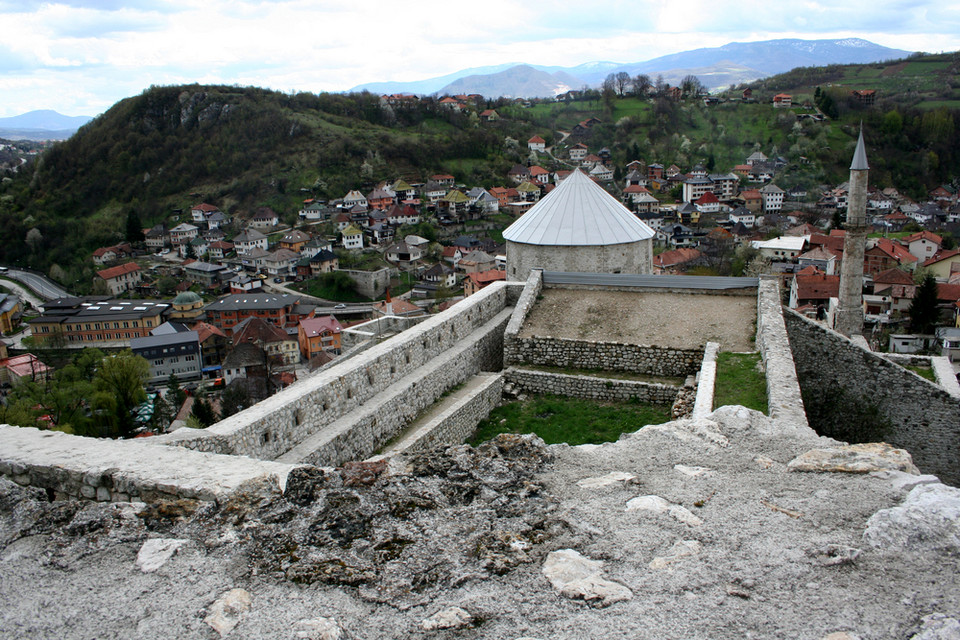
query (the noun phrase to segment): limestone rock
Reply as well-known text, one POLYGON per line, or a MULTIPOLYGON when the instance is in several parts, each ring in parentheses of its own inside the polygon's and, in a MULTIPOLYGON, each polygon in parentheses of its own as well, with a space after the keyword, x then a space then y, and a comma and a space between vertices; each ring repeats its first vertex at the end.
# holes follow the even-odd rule
POLYGON ((861 549, 839 545, 831 544, 824 547, 807 551, 809 555, 816 558, 822 566, 840 566, 850 564, 854 564, 861 553, 861 549))
POLYGON ((342 629, 334 618, 319 617, 314 619, 302 620, 297 623, 297 629, 295 637, 299 640, 341 640, 344 636, 342 629))
POLYGON ((892 470, 919 475, 919 469, 913 464, 910 454, 906 451, 881 442, 849 445, 810 450, 788 463, 788 471, 820 472, 863 473, 885 470, 892 470))
POLYGON ((703 521, 683 506, 671 503, 660 496, 652 495, 647 495, 634 498, 627 502, 626 511, 647 511, 656 514, 667 513, 682 523, 692 526, 700 526, 703 521))
POLYGON ((940 484, 919 485, 911 490, 902 504, 896 507, 879 511, 869 518, 863 537, 867 545, 884 550, 928 553, 934 549, 954 555, 960 552, 960 489, 940 484))
POLYGON ((662 569, 684 558, 696 556, 701 552, 702 546, 700 542, 696 540, 680 540, 674 544, 665 556, 655 557, 649 564, 649 568, 655 570, 662 569))
POLYGON ((895 488, 907 492, 911 490, 918 485, 940 483, 939 478, 933 475, 928 474, 916 475, 899 471, 891 470, 883 470, 870 473, 871 477, 876 477, 886 480, 895 488))
POLYGON ((770 458, 762 455, 759 455, 754 458, 754 462, 762 469, 766 470, 772 468, 775 462, 770 458))
POLYGON ((960 640, 960 623, 957 619, 938 613, 923 617, 922 624, 920 632, 912 636, 910 640, 960 640))
POLYGON ((451 607, 439 611, 421 622, 421 628, 426 631, 430 631, 446 629, 458 629, 472 624, 473 620, 473 616, 463 609, 458 607, 451 607))
POLYGON ((612 472, 604 476, 585 478, 577 482, 578 487, 585 489, 596 489, 606 487, 612 485, 625 483, 637 478, 634 474, 623 472, 612 472))
POLYGON ((225 593, 211 605, 209 614, 204 618, 204 622, 214 629, 223 637, 230 633, 239 622, 243 614, 250 609, 252 602, 251 594, 244 589, 236 588, 225 593))
POLYGON ((853 634, 849 632, 833 632, 827 635, 820 639, 823 640, 861 640, 860 636, 853 634))
POLYGON ((182 546, 189 541, 182 539, 171 539, 155 538, 145 541, 137 555, 136 565, 143 573, 151 573, 157 570, 167 562, 177 551, 182 546))
POLYGON ((703 476, 711 472, 711 469, 699 466, 688 466, 680 464, 677 464, 673 466, 675 470, 684 475, 690 477, 698 477, 703 476))
POLYGON ((565 549, 549 553, 542 569, 543 573, 560 594, 573 599, 583 599, 592 606, 605 607, 617 602, 632 599, 632 593, 627 587, 602 577, 602 562, 588 559, 573 549, 565 549))
POLYGON ((683 442, 687 443, 704 445, 711 448, 720 447, 727 447, 729 443, 727 437, 720 432, 717 423, 708 419, 680 419, 668 423, 646 426, 639 433, 660 432, 683 442))

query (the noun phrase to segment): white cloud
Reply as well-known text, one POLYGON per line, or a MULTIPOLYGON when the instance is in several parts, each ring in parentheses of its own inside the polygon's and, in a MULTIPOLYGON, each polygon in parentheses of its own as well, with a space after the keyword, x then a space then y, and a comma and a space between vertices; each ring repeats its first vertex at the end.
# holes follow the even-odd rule
POLYGON ((515 62, 568 66, 599 60, 637 62, 675 52, 733 42, 784 37, 817 38, 856 36, 899 49, 936 51, 960 49, 960 6, 936 0, 847 0, 843 2, 746 0, 727 2, 712 0, 597 0, 588 6, 563 2, 530 3, 513 0, 492 0, 481 5, 435 0, 406 3, 372 0, 354 5, 328 0, 253 1, 187 0, 161 2, 101 0, 95 9, 82 0, 0 2, 0 115, 12 115, 34 108, 78 109, 89 116, 152 84, 219 82, 291 90, 344 90, 365 82, 425 79, 465 68, 515 62))

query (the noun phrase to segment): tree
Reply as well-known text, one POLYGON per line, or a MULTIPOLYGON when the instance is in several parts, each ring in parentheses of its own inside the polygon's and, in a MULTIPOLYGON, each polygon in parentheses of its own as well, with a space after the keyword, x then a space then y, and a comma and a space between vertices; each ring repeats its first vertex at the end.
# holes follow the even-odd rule
POLYGON ((128 212, 126 222, 126 239, 128 242, 135 243, 143 242, 145 239, 139 216, 134 209, 130 209, 128 212))
POLYGON ((104 358, 94 377, 94 386, 98 391, 111 394, 115 402, 114 415, 120 437, 129 437, 132 433, 134 425, 132 410, 146 399, 144 385, 149 378, 149 364, 144 358, 134 355, 129 349, 104 358))
POLYGON ((624 94, 627 86, 631 81, 630 75, 628 73, 621 71, 616 74, 614 78, 616 88, 618 95, 622 97, 624 94))
POLYGON ((640 74, 632 79, 633 91, 636 95, 644 97, 652 86, 651 78, 645 74, 640 74))
POLYGON ((680 86, 684 97, 697 97, 704 89, 704 87, 700 80, 696 76, 691 74, 684 77, 681 81, 680 86))
POLYGON ((932 273, 927 273, 923 278, 917 289, 908 311, 910 318, 909 328, 912 332, 922 334, 931 334, 939 319, 938 296, 938 286, 935 278, 932 273))
POLYGON ((217 415, 211 404, 204 397, 197 397, 193 403, 192 414, 204 428, 209 426, 217 421, 217 415))

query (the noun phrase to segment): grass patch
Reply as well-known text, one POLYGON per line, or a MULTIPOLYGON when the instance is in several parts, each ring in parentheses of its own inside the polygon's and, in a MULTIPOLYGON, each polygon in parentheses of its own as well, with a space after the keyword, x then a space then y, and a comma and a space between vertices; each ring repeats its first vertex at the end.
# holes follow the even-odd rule
POLYGON ((580 399, 556 396, 539 396, 523 402, 511 402, 494 409, 486 420, 480 423, 470 443, 475 446, 501 433, 527 434, 533 432, 549 444, 567 443, 571 445, 588 444, 598 444, 617 440, 622 433, 633 432, 649 424, 660 424, 670 420, 670 407, 635 403, 598 403, 580 399))
POLYGON ((766 413, 768 412, 768 404, 765 374, 757 368, 762 356, 757 353, 744 353, 720 352, 717 358, 717 371, 714 398, 714 407, 729 405, 740 405, 766 413))
POLYGON ((919 365, 904 365, 905 368, 911 371, 932 382, 936 382, 936 378, 933 370, 931 367, 919 365))

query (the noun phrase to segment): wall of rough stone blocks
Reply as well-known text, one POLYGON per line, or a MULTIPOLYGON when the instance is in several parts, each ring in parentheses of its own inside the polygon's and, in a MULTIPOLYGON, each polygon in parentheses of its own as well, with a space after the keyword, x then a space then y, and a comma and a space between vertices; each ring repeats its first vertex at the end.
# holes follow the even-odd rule
POLYGON ((348 461, 366 459, 374 454, 402 431, 447 391, 479 372, 500 370, 502 364, 503 332, 511 311, 507 309, 470 337, 427 363, 413 375, 400 380, 375 398, 322 428, 318 432, 278 458, 279 462, 304 463, 322 466, 339 466, 348 461))
POLYGON ((505 339, 504 366, 525 364, 589 370, 623 371, 661 377, 685 377, 696 373, 699 369, 703 353, 702 349, 685 349, 606 342, 535 336, 535 337, 505 339))
POLYGON ((562 374, 510 367, 503 372, 506 381, 529 393, 567 396, 592 400, 621 402, 634 401, 653 404, 672 405, 681 387, 655 383, 620 379, 600 378, 591 376, 562 374))
POLYGON ((778 279, 774 276, 761 278, 758 285, 757 304, 757 326, 756 345, 763 359, 766 375, 769 415, 780 424, 782 428, 805 430, 809 428, 789 337, 785 326, 778 279))
MULTIPOLYGON (((343 363, 320 372, 283 390, 260 403, 203 430, 182 429, 156 439, 161 442, 209 452, 245 455, 270 460, 277 458, 327 425, 354 411, 382 391, 454 346, 502 312, 508 303, 510 289, 516 289, 514 296, 519 297, 522 284, 500 282, 493 284, 447 310, 394 337, 372 347, 343 363)), ((499 368, 499 362, 483 363, 485 368, 499 368)))
POLYGON ((109 440, 82 437, 54 431, 0 425, 0 472, 19 484, 43 488, 55 499, 69 498, 116 502, 185 499, 218 500, 245 483, 263 477, 269 477, 282 488, 293 465, 192 451, 186 449, 152 444, 153 439, 109 440))
POLYGON ((875 405, 883 416, 893 424, 893 430, 886 439, 889 443, 909 451, 915 463, 923 472, 938 475, 942 481, 955 485, 960 484, 960 399, 953 397, 939 386, 877 354, 860 347, 847 338, 790 310, 786 310, 784 315, 799 379, 808 400, 836 387, 875 405))
POLYGON ((375 271, 370 271, 339 269, 337 271, 347 274, 354 282, 357 292, 364 297, 371 299, 375 299, 384 294, 389 283, 392 270, 389 268, 385 268, 375 271))
POLYGON ((504 380, 504 375, 492 376, 470 396, 450 407, 421 428, 415 438, 406 447, 395 449, 394 454, 422 451, 435 446, 461 444, 470 439, 475 432, 478 424, 489 416, 490 412, 500 404, 504 380))

